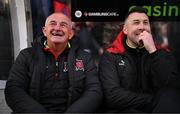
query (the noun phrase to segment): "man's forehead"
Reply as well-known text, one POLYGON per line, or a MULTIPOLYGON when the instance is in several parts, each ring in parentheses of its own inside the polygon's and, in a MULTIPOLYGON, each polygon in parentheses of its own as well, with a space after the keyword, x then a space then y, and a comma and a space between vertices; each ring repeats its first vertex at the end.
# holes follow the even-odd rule
POLYGON ((128 16, 128 21, 130 19, 131 20, 135 20, 144 19, 149 20, 148 16, 146 14, 142 13, 133 13, 128 16))
POLYGON ((137 14, 133 13, 129 15, 125 22, 126 23, 130 23, 136 21, 149 21, 149 19, 147 15, 143 13, 135 13, 137 14))
POLYGON ((62 22, 66 22, 69 23, 72 21, 69 19, 70 18, 65 15, 61 13, 55 13, 51 15, 47 18, 46 23, 48 23, 52 21, 62 22))

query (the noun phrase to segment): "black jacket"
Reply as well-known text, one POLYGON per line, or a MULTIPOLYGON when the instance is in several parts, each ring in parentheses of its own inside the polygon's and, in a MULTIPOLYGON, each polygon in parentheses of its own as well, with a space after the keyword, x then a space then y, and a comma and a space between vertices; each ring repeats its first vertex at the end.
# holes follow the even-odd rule
MULTIPOLYGON (((5 96, 7 103, 14 112, 24 112, 22 113, 28 112, 32 113, 33 112, 47 112, 47 110, 38 102, 40 95, 41 86, 43 82, 42 79, 46 69, 46 57, 42 47, 42 39, 34 43, 32 47, 22 50, 18 56, 14 64, 11 69, 7 82, 5 90, 5 96)), ((68 74, 69 78, 68 101, 68 108, 65 112, 74 112, 78 113, 83 112, 95 112, 101 102, 102 94, 100 83, 98 78, 97 71, 96 67, 90 53, 87 52, 79 48, 76 38, 74 38, 71 49, 70 49, 68 57, 68 74), (80 66, 77 65, 78 60, 80 60, 80 66)))
POLYGON ((116 109, 120 111, 128 109, 128 108, 135 109, 148 105, 152 100, 154 95, 160 88, 167 87, 174 87, 178 86, 179 81, 179 77, 174 59, 172 55, 168 52, 164 50, 158 49, 155 53, 149 54, 145 49, 141 49, 137 54, 138 58, 134 58, 126 49, 123 44, 123 39, 126 37, 122 31, 117 37, 110 48, 105 51, 100 60, 99 69, 100 77, 103 87, 105 97, 105 101, 108 107, 112 109, 116 109), (133 63, 138 60, 138 64, 133 63), (174 82, 178 80, 178 83, 174 82))

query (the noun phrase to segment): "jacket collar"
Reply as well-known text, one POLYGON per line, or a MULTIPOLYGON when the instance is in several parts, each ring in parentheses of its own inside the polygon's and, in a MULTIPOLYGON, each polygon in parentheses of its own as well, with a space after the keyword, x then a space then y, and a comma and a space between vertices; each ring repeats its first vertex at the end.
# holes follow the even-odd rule
MULTIPOLYGON (((125 48, 123 44, 123 40, 126 36, 122 30, 117 36, 113 42, 111 47, 106 50, 110 53, 117 54, 123 54, 125 52, 125 48)), ((172 51, 168 48, 170 47, 163 47, 160 45, 155 43, 156 48, 158 49, 162 49, 169 52, 172 51)))
POLYGON ((122 30, 117 36, 113 42, 111 47, 106 50, 110 53, 119 54, 120 54, 124 53, 125 49, 123 45, 123 39, 125 36, 124 32, 122 30))

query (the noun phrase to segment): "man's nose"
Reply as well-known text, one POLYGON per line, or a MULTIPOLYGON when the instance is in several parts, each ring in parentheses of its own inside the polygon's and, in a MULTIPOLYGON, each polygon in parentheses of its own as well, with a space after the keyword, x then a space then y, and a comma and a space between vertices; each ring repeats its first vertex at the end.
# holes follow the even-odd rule
POLYGON ((62 28, 61 26, 57 24, 58 25, 54 26, 54 29, 59 30, 62 28))
POLYGON ((144 31, 146 28, 146 26, 142 23, 141 23, 138 25, 138 29, 144 31))

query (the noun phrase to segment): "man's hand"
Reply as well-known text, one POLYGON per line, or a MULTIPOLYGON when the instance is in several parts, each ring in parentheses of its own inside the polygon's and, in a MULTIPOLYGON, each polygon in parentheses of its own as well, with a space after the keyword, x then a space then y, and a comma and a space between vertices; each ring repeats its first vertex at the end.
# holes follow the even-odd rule
POLYGON ((152 53, 156 51, 157 50, 155 46, 154 41, 152 37, 151 33, 150 33, 146 31, 142 31, 144 32, 140 33, 139 38, 139 42, 141 46, 143 44, 146 50, 150 53, 152 53))

